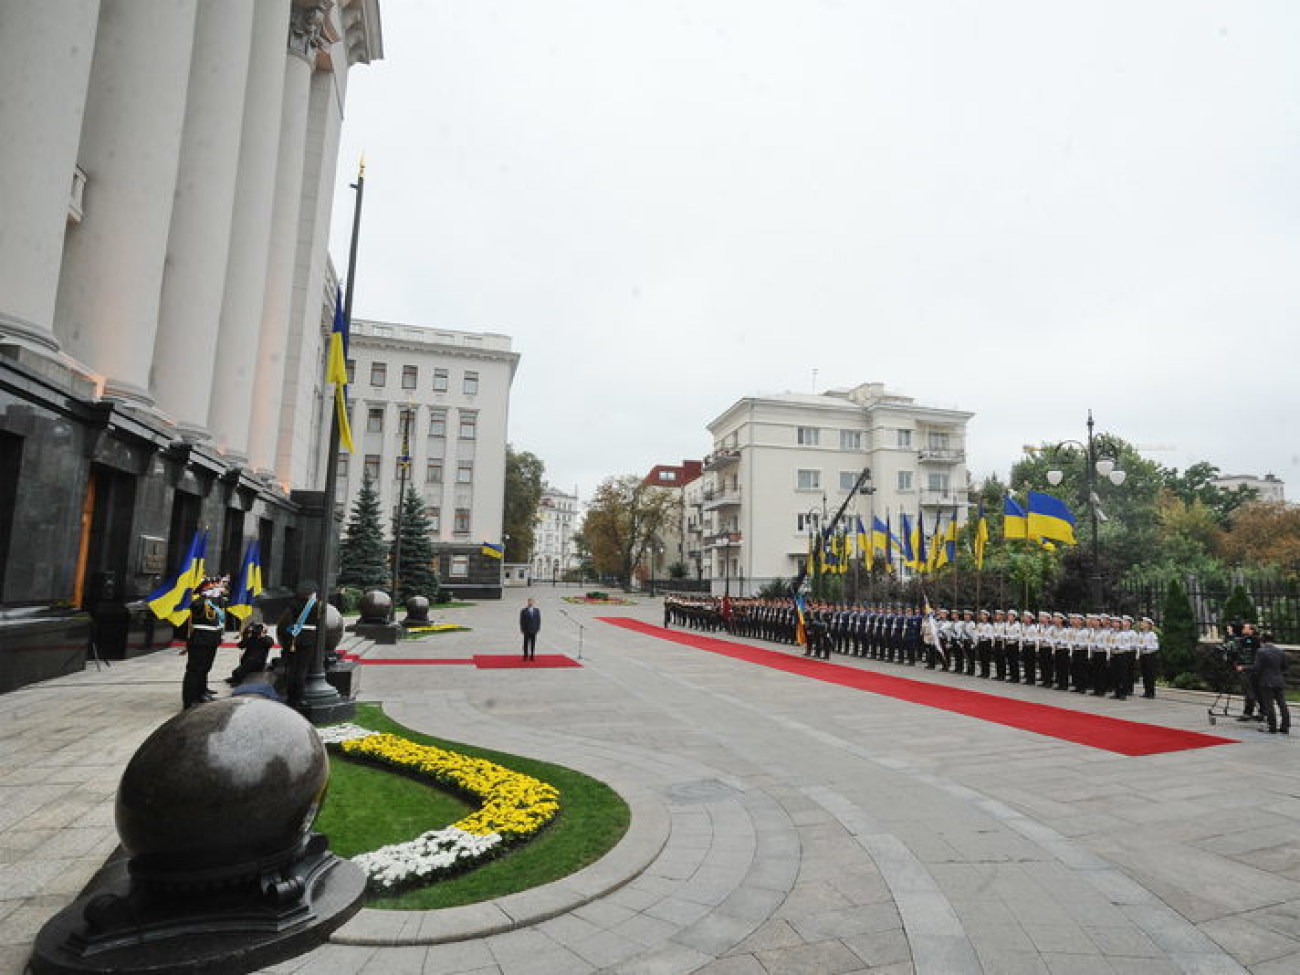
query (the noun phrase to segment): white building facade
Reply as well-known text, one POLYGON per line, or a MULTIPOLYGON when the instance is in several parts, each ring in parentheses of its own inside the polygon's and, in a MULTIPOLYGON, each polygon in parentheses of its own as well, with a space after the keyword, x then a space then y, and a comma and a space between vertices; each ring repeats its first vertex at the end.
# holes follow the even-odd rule
POLYGON ((930 526, 940 517, 965 523, 967 507, 966 427, 973 413, 922 405, 911 398, 886 391, 883 384, 871 383, 820 394, 784 394, 740 399, 707 426, 714 442, 699 486, 687 506, 685 536, 700 546, 691 552, 715 593, 751 594, 776 578, 791 579, 806 555, 810 530, 826 524, 848 499, 847 517, 861 517, 868 530, 874 517, 889 518, 896 534, 902 513, 915 520, 919 513, 930 526), (850 495, 864 469, 870 469, 870 493, 850 495))
POLYGON ((1234 490, 1241 487, 1249 488, 1257 491, 1258 501, 1273 502, 1285 502, 1285 483, 1274 474, 1269 473, 1261 477, 1254 475, 1224 475, 1213 480, 1215 485, 1226 490, 1234 490))
POLYGON ((403 475, 402 456, 410 456, 404 479, 423 500, 436 543, 502 543, 506 454, 510 391, 519 360, 508 336, 361 320, 353 320, 348 357, 350 418, 356 452, 339 458, 339 499, 349 512, 365 474, 369 473, 386 517, 391 518, 398 503, 403 475))
POLYGON ((566 572, 580 568, 573 536, 579 520, 580 504, 577 494, 570 494, 547 485, 544 489, 539 503, 534 533, 534 543, 530 569, 534 582, 563 582, 566 572))

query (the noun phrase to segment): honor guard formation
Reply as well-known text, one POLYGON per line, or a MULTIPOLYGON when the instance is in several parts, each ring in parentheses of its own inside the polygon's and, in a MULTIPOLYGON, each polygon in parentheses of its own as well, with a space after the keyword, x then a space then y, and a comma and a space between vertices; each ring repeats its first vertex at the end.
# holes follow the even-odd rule
POLYGON ((803 655, 828 660, 833 653, 981 678, 1126 699, 1140 679, 1143 698, 1154 698, 1159 644, 1152 619, 1119 615, 936 608, 928 612, 917 606, 867 606, 809 602, 801 613, 793 599, 709 597, 672 595, 664 599, 664 626, 674 625, 805 647, 803 655))

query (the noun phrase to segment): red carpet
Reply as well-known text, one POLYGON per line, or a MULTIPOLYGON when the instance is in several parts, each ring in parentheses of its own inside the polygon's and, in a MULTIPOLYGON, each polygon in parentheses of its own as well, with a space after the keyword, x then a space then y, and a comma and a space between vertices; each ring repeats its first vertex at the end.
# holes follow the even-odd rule
POLYGON ((494 655, 475 655, 473 659, 476 666, 481 669, 532 669, 566 667, 581 667, 578 661, 560 654, 540 654, 527 661, 517 654, 496 654, 494 655))
POLYGON ((471 658, 401 658, 365 657, 343 652, 343 658, 365 665, 472 665, 479 669, 538 669, 572 667, 580 667, 582 663, 561 654, 540 654, 531 661, 525 661, 517 653, 503 654, 475 655, 471 658))
POLYGON ((714 653, 819 680, 895 698, 1129 756, 1141 756, 1232 743, 1232 739, 1076 711, 1067 708, 1024 701, 934 683, 872 672, 854 667, 804 657, 796 651, 773 651, 691 632, 674 631, 628 618, 600 617, 603 622, 714 653))

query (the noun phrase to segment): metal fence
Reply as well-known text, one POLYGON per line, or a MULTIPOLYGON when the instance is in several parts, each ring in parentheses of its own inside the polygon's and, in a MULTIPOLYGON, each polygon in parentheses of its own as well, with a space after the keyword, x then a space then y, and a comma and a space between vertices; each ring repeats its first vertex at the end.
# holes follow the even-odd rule
MULTIPOLYGON (((1279 643, 1300 644, 1300 585, 1282 581, 1271 583, 1232 582, 1221 584, 1203 582, 1193 575, 1184 581, 1201 635, 1209 640, 1221 637, 1222 608, 1235 586, 1241 584, 1255 607, 1260 628, 1272 631, 1279 643)), ((1138 612, 1161 622, 1168 589, 1168 581, 1122 584, 1118 589, 1138 612)))

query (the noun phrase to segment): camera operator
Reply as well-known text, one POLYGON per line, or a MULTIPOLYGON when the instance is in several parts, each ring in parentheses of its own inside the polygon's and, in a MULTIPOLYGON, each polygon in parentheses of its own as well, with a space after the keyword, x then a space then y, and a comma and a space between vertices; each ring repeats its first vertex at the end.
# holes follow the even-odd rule
POLYGON ((1255 624, 1236 620, 1228 624, 1228 638, 1225 642, 1225 650, 1241 681, 1243 700, 1243 713, 1236 719, 1240 722, 1261 721, 1264 717, 1260 699, 1258 679, 1254 671, 1255 658, 1260 646, 1255 624))

